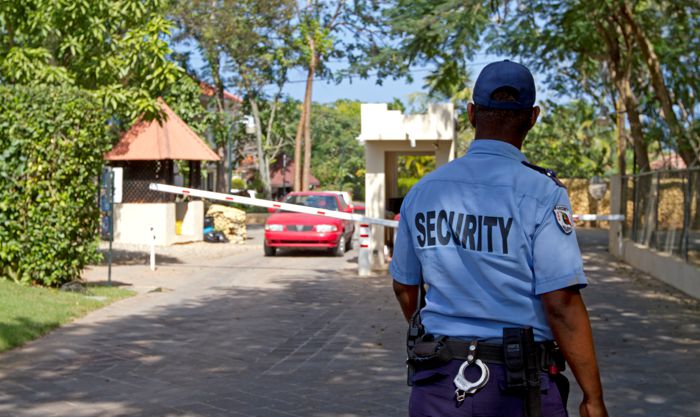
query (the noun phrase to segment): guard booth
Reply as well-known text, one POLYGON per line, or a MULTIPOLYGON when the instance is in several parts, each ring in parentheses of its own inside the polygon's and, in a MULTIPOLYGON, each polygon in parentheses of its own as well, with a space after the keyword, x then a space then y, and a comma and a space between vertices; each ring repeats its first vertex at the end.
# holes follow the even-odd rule
MULTIPOLYGON (((397 163, 401 155, 412 155, 419 156, 434 155, 436 168, 454 159, 455 120, 453 103, 437 104, 430 104, 426 114, 405 115, 397 110, 388 110, 387 103, 361 104, 361 131, 358 141, 365 146, 366 175, 365 180, 365 204, 367 216, 377 218, 392 218, 398 213, 403 196, 399 195, 397 163)), ((387 256, 386 243, 394 231, 387 231, 383 226, 371 225, 370 255, 372 269, 385 269, 387 265, 387 256)))
POLYGON ((104 157, 112 167, 120 168, 123 173, 121 200, 114 207, 114 242, 148 245, 152 242, 160 246, 203 240, 204 203, 200 200, 192 201, 176 201, 175 196, 149 190, 149 183, 173 184, 175 175, 176 161, 187 161, 189 165, 189 177, 187 183, 189 187, 196 188, 200 186, 202 161, 218 161, 222 159, 160 98, 158 101, 164 113, 164 120, 160 121, 156 120, 148 121, 140 119, 121 137, 119 141, 104 157))

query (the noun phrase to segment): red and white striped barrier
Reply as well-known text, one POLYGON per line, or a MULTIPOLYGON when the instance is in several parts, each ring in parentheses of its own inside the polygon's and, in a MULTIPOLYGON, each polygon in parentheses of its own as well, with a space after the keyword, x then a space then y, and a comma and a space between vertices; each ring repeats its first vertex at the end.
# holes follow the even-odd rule
MULTIPOLYGON (((376 225, 394 228, 398 228, 398 221, 367 217, 361 215, 331 210, 326 210, 305 206, 240 196, 162 184, 152 183, 148 186, 151 190, 175 194, 254 206, 335 218, 352 221, 360 223, 360 235, 358 259, 358 270, 360 276, 368 276, 371 272, 371 252, 370 225, 376 225)), ((584 214, 580 215, 573 214, 574 221, 625 221, 625 216, 620 214, 610 215, 584 214)))
POLYGON ((619 214, 609 215, 587 214, 573 214, 574 221, 625 221, 625 215, 619 214))
POLYGON ((325 210, 317 208, 274 201, 246 197, 182 187, 153 183, 148 187, 154 191, 164 192, 174 194, 190 196, 241 204, 249 205, 266 208, 278 209, 288 211, 329 217, 363 223, 372 224, 396 228, 398 227, 398 221, 366 217, 361 215, 331 210, 325 210))
MULTIPOLYGON (((326 210, 305 206, 285 203, 274 201, 206 191, 195 189, 155 183, 151 183, 149 187, 151 190, 181 195, 190 196, 235 203, 302 213, 335 218, 357 222, 364 224, 373 224, 387 227, 398 228, 398 221, 368 217, 360 215, 331 210, 326 210)), ((573 216, 575 221, 624 221, 625 216, 620 214, 610 215, 584 214, 574 214, 573 216)))

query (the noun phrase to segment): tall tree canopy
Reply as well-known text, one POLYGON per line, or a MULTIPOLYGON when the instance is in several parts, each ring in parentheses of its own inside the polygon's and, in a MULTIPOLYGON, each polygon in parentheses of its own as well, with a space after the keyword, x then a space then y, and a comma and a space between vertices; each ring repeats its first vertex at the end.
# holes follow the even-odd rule
MULTIPOLYGON (((378 46, 384 42, 385 26, 380 17, 384 4, 378 0, 308 0, 304 3, 298 2, 296 17, 297 34, 294 46, 299 58, 298 65, 307 72, 304 100, 295 138, 295 190, 308 189, 312 157, 312 125, 311 121, 313 84, 316 77, 339 80, 348 75, 347 71, 334 71, 330 63, 331 59, 343 59, 355 64, 369 56, 374 56, 382 49, 378 46), (302 138, 304 145, 302 152, 302 138)), ((357 66, 363 70, 366 75, 367 66, 357 66)))
POLYGON ((422 1, 392 0, 384 11, 398 44, 375 55, 378 65, 406 72, 396 61, 432 65, 434 69, 427 79, 433 91, 448 94, 463 91, 468 65, 482 45, 489 45, 488 51, 509 55, 526 62, 535 71, 545 75, 547 84, 553 91, 571 98, 585 100, 597 106, 601 115, 620 113, 624 117, 640 170, 649 169, 649 147, 655 138, 661 143, 656 149, 671 148, 676 150, 689 165, 697 165, 699 160, 698 88, 700 28, 700 4, 692 0, 660 1, 599 0, 594 2, 579 0, 538 0, 529 2, 436 0, 422 1))
POLYGON ((145 112, 148 117, 156 117, 161 113, 155 98, 173 93, 173 88, 191 95, 194 85, 184 75, 181 68, 169 59, 171 51, 163 37, 169 33, 172 25, 162 16, 167 0, 27 0, 1 2, 0 10, 0 82, 8 84, 30 84, 71 85, 91 91, 98 96, 116 124, 125 129, 139 115, 145 112))
MULTIPOLYGON (((179 30, 174 38, 176 42, 194 44, 204 62, 204 67, 192 69, 198 76, 211 81, 217 93, 215 98, 218 127, 214 139, 222 156, 229 136, 238 122, 238 114, 232 114, 225 102, 224 91, 228 86, 244 93, 247 108, 252 114, 256 127, 254 136, 264 195, 270 197, 269 154, 266 150, 276 148, 272 143, 272 128, 282 88, 287 80, 287 70, 291 67, 290 46, 293 27, 291 22, 295 5, 294 0, 230 0, 218 2, 203 0, 177 0, 169 11, 177 23, 179 30), (267 99, 265 92, 269 85, 278 86, 278 93, 273 97, 271 110, 265 113, 268 119, 262 120, 261 102, 267 99)), ((228 189, 223 181, 219 181, 217 188, 223 191, 228 189)), ((226 177, 221 164, 218 177, 222 180, 226 177)), ((185 56, 184 62, 190 65, 193 57, 185 56)))
POLYGON ((360 101, 339 100, 331 104, 320 104, 314 105, 314 112, 317 116, 313 121, 313 130, 316 139, 313 143, 313 173, 319 180, 324 188, 351 192, 356 197, 364 196, 364 177, 365 173, 364 150, 356 139, 360 132, 360 101))

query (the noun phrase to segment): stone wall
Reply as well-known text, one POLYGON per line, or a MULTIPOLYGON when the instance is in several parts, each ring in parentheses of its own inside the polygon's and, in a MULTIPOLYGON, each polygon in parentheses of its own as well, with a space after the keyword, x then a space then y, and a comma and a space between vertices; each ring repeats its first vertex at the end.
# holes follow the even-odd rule
MULTIPOLYGON (((595 200, 590 194, 588 190, 589 180, 585 179, 560 179, 567 187, 572 206, 573 214, 611 214, 610 209, 610 189, 607 190, 603 199, 599 201, 595 200)), ((610 222, 577 222, 576 227, 599 227, 608 228, 610 222)))

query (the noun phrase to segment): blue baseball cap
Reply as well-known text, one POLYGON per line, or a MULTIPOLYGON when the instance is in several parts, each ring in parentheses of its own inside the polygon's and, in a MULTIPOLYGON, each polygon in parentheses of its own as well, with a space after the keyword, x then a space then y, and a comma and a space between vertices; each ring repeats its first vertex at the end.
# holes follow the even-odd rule
POLYGON ((536 96, 534 79, 528 68, 521 64, 506 60, 491 63, 484 67, 476 80, 473 91, 473 100, 475 104, 491 108, 507 110, 533 108, 536 96), (502 87, 508 87, 514 89, 517 93, 516 101, 502 102, 504 101, 493 101, 491 98, 493 92, 502 87))

